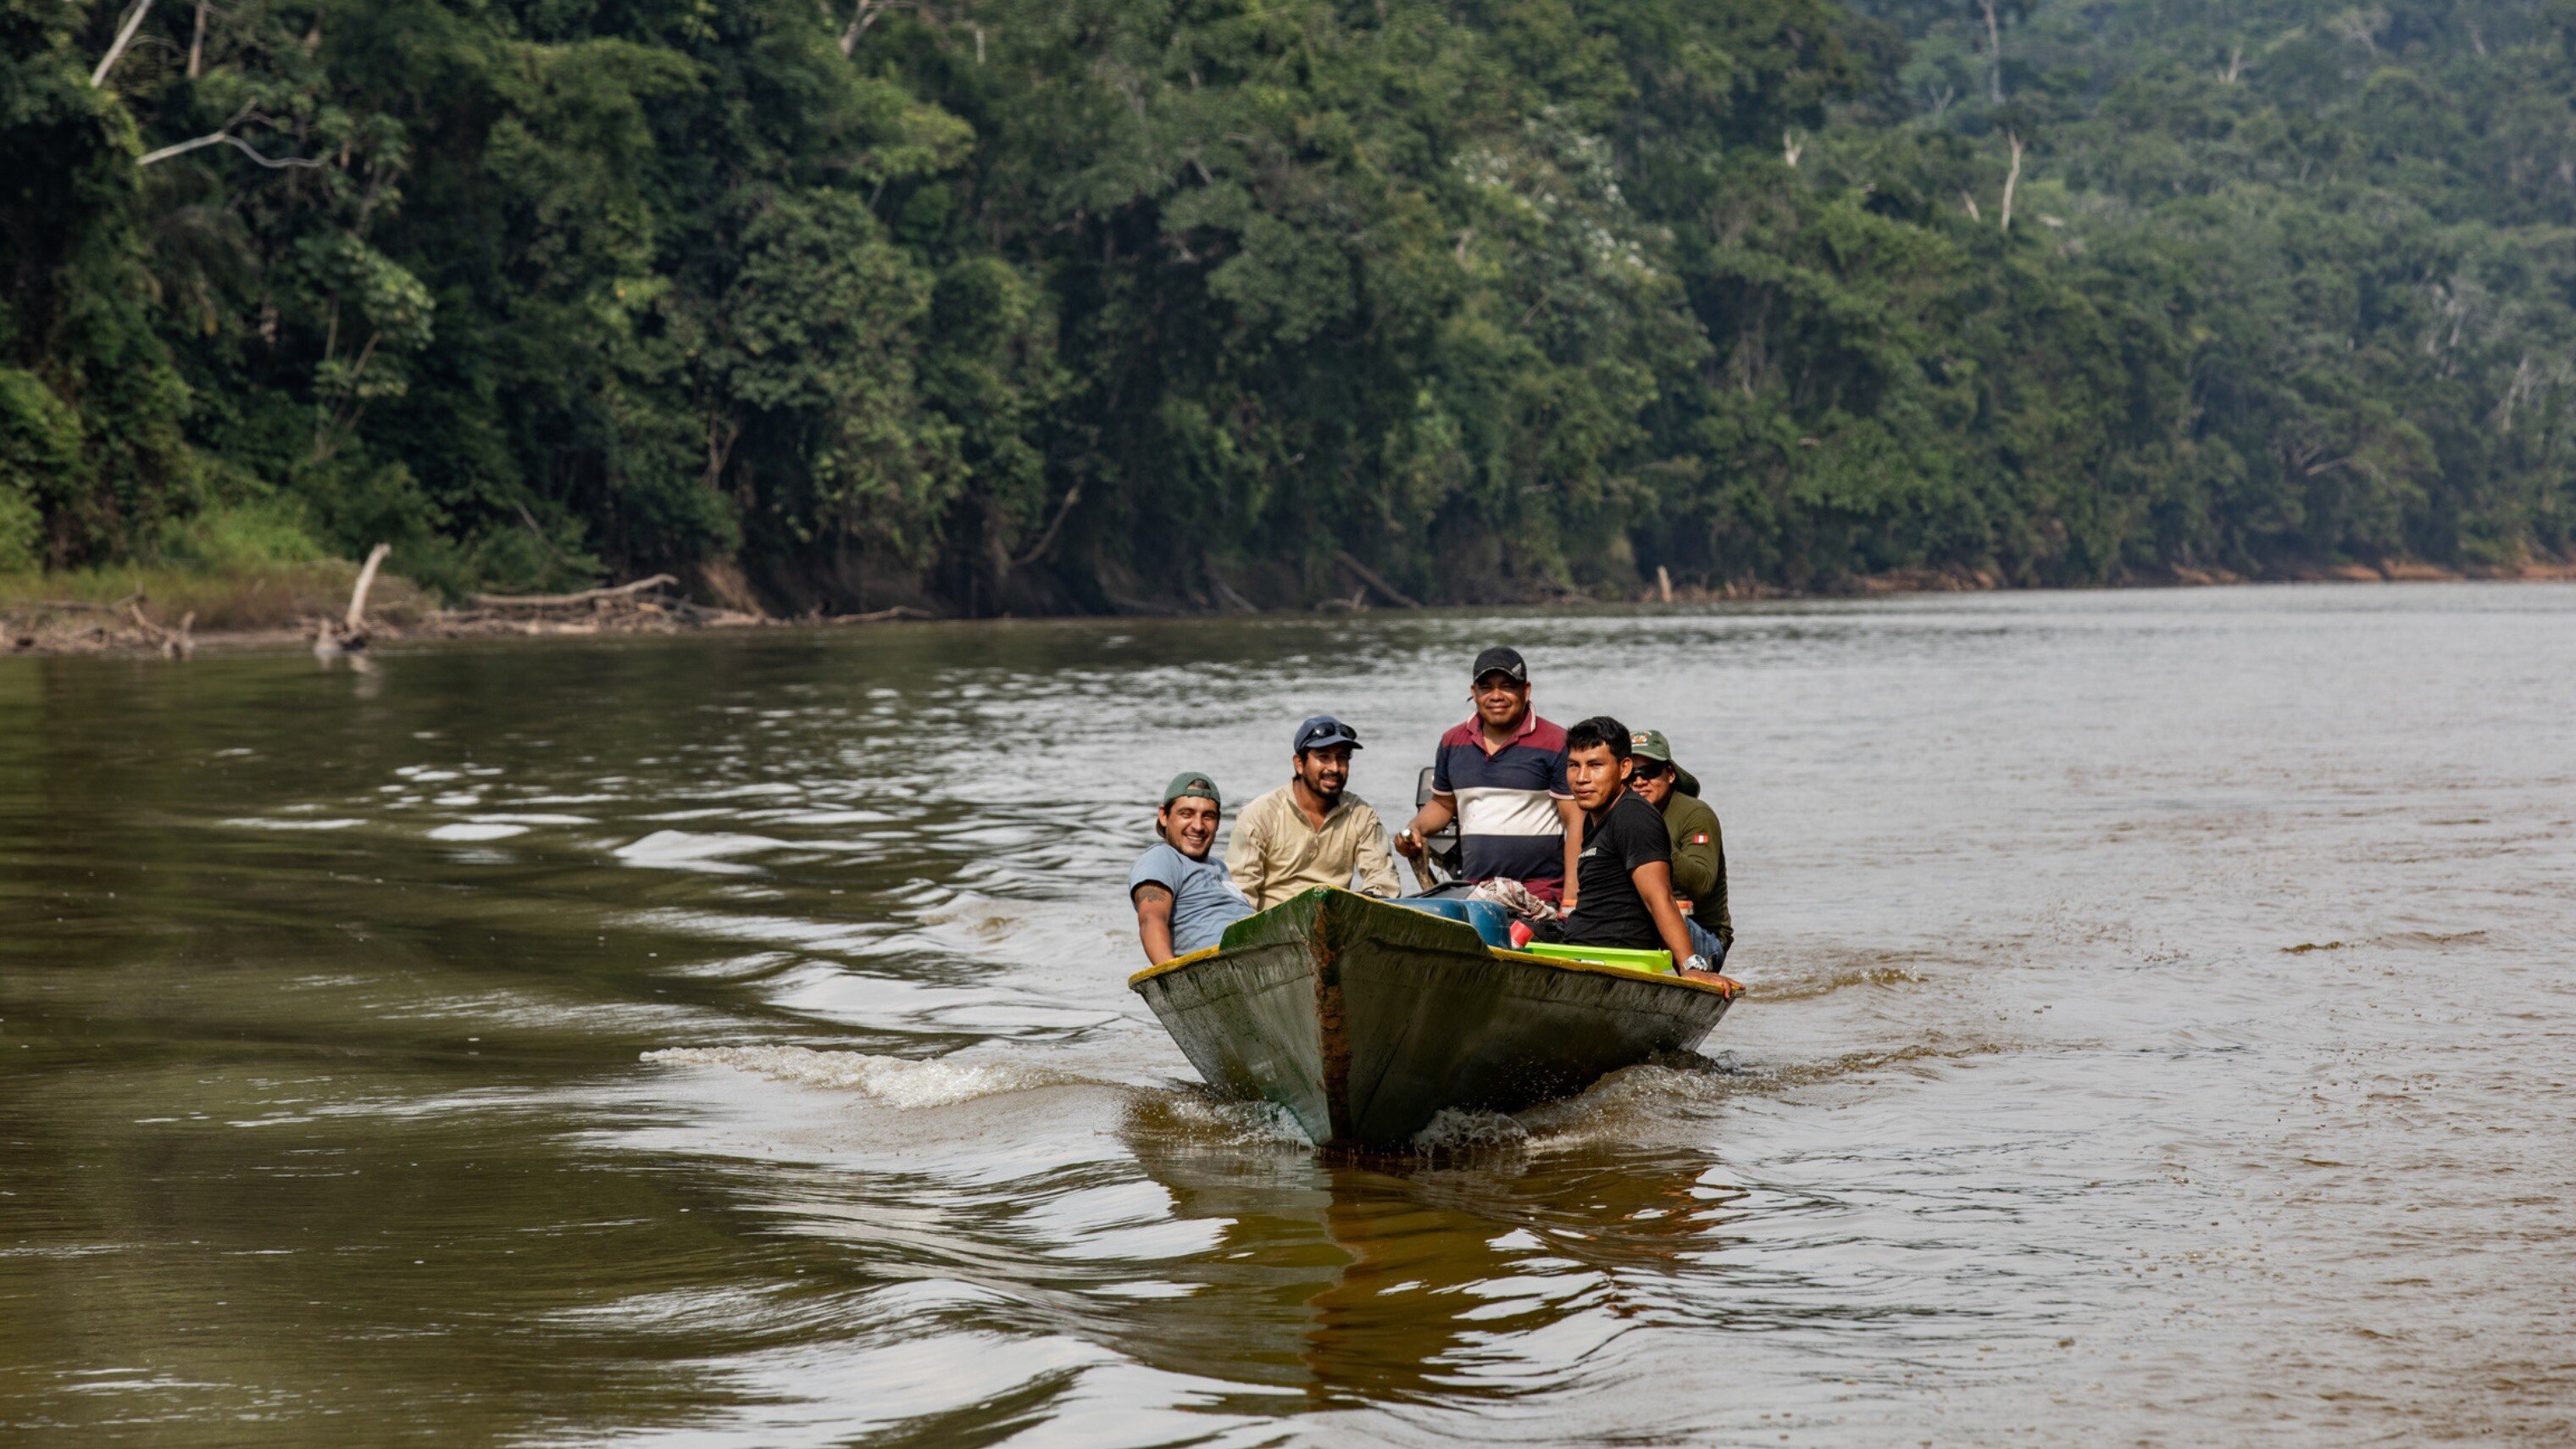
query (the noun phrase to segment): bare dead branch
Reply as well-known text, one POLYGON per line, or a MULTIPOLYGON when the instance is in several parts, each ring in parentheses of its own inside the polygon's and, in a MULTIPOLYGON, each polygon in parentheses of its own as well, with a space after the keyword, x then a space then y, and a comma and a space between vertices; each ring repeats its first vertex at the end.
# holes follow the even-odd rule
POLYGON ((1423 605, 1396 588, 1382 577, 1345 550, 1336 550, 1335 559, 1356 578, 1368 587, 1374 589, 1394 604, 1407 609, 1421 609, 1423 605))
POLYGON ((343 627, 345 632, 354 634, 362 632, 366 599, 381 564, 390 551, 390 545, 382 542, 375 545, 364 562, 354 586, 346 612, 343 627))
POLYGON ((138 166, 149 166, 202 148, 220 144, 229 144, 263 167, 274 169, 300 168, 319 169, 328 164, 326 160, 291 157, 273 159, 262 154, 243 139, 227 131, 219 131, 147 153, 138 160, 138 166))
POLYGON ((1010 560, 1012 567, 1024 567, 1037 561, 1052 547, 1065 520, 1081 496, 1081 488, 1078 483, 1069 488, 1053 519, 1037 541, 1025 554, 1010 560))
POLYGON ((101 59, 89 78, 94 88, 102 87, 107 77, 130 44, 151 7, 154 0, 136 0, 135 4, 122 23, 110 47, 101 59))
POLYGON ((1207 576, 1212 591, 1222 605, 1237 612, 1251 614, 1260 612, 1259 607, 1224 580, 1210 571, 1207 576))

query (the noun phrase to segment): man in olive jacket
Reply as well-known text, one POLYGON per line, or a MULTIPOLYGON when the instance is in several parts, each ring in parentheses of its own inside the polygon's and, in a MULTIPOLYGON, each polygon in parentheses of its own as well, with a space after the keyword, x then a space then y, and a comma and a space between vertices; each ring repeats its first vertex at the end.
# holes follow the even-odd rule
POLYGON ((1671 839, 1673 889, 1682 902, 1693 941, 1716 969, 1722 966, 1734 938, 1728 903, 1722 834, 1716 813, 1698 797, 1698 782, 1674 764, 1668 739, 1659 731, 1635 732, 1632 742, 1634 765, 1629 786, 1661 812, 1671 839))

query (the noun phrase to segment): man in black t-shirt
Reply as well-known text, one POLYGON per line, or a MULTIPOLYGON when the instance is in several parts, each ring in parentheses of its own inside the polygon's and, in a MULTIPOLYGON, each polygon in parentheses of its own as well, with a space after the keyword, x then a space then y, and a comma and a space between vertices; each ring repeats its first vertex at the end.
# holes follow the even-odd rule
POLYGON ((1659 811, 1627 788, 1632 737, 1623 724, 1607 717, 1593 717, 1571 727, 1566 732, 1566 770, 1570 788, 1585 817, 1577 865, 1576 908, 1541 935, 1568 944, 1669 951, 1685 972, 1735 989, 1737 984, 1711 970, 1706 958, 1695 955, 1672 892, 1670 835, 1659 811))

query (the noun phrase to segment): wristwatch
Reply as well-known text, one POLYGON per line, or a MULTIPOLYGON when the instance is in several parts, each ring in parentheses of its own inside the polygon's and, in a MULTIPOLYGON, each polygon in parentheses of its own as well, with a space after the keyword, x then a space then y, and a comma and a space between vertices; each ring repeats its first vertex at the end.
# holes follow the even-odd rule
POLYGON ((1694 954, 1683 963, 1680 969, 1685 972, 1689 971, 1710 972, 1714 969, 1705 955, 1694 954))

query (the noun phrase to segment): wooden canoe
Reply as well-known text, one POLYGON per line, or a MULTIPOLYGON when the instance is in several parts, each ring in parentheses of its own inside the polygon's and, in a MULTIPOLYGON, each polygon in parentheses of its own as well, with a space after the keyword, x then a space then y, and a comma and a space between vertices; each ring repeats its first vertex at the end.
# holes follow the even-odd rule
POLYGON ((1223 1092, 1278 1102, 1321 1147, 1402 1148, 1444 1108, 1513 1111, 1582 1088, 1609 1071, 1698 1045, 1723 1017, 1731 1001, 1721 987, 1668 974, 1544 958, 1489 947, 1465 924, 1338 890, 1318 888, 1232 925, 1219 945, 1139 972, 1130 979, 1206 1082, 1223 1092))

